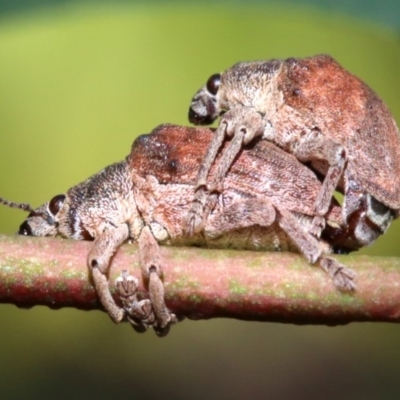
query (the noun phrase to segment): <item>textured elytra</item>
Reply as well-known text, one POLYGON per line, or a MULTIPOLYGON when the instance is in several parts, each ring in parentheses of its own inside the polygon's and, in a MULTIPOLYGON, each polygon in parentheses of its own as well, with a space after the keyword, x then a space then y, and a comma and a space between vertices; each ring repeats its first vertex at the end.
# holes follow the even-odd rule
POLYGON ((323 133, 340 143, 346 148, 348 161, 347 168, 363 188, 381 202, 390 208, 396 210, 400 208, 400 141, 398 128, 387 106, 368 85, 346 70, 330 57, 326 56, 320 56, 304 59, 289 59, 283 63, 281 72, 277 76, 277 87, 282 92, 285 104, 311 119, 311 123, 323 133))
MULTIPOLYGON (((242 143, 247 143, 257 137, 271 141, 325 177, 314 207, 315 218, 311 232, 319 237, 325 216, 335 188, 345 194, 343 206, 343 220, 350 225, 363 212, 378 234, 384 233, 393 219, 398 216, 400 203, 400 141, 398 128, 388 108, 368 86, 355 76, 348 72, 329 56, 320 55, 303 59, 271 60, 239 63, 218 75, 213 75, 204 87, 199 90, 193 98, 189 111, 189 120, 196 124, 209 124, 222 115, 215 137, 200 165, 196 185, 197 189, 194 202, 188 217, 188 232, 196 231, 201 228, 208 214, 197 204, 204 195, 205 188, 218 192, 224 186, 219 182, 223 178, 242 143), (225 136, 233 136, 232 143, 221 159, 217 179, 207 178, 211 166, 215 161, 217 152, 225 136), (207 90, 212 79, 213 91, 207 90)), ((368 235, 369 230, 362 229, 358 231, 358 239, 366 245, 373 242, 377 235, 368 235)))
MULTIPOLYGON (((256 140, 242 151, 233 164, 226 178, 225 187, 239 191, 243 196, 257 194, 263 195, 277 203, 281 203, 289 210, 313 217, 313 202, 317 195, 321 185, 315 174, 297 161, 295 157, 287 153, 270 143, 265 141, 256 140)), ((173 184, 195 185, 198 166, 212 139, 214 133, 211 129, 182 127, 171 125, 162 125, 148 135, 141 135, 133 144, 129 160, 131 168, 141 175, 153 175, 160 184, 173 184)), ((339 226, 342 222, 338 203, 333 200, 327 218, 339 226)), ((212 177, 216 169, 213 164, 210 174, 212 177)))
MULTIPOLYGON (((174 227, 177 237, 183 237, 188 243, 203 238, 202 234, 187 238, 182 223, 190 206, 190 193, 196 180, 198 164, 212 141, 214 133, 212 129, 182 127, 171 125, 161 125, 150 134, 140 136, 133 144, 131 153, 128 159, 132 170, 136 174, 146 177, 149 173, 157 179, 158 190, 166 191, 158 203, 158 207, 167 210, 159 213, 164 218, 169 215, 171 220, 163 224, 174 227), (169 196, 165 193, 177 188, 186 196, 169 196), (177 203, 173 213, 172 211, 175 198, 177 203)), ((314 201, 321 187, 320 181, 311 170, 298 162, 295 157, 285 152, 267 141, 255 140, 240 152, 225 179, 225 196, 230 190, 239 193, 242 198, 260 196, 277 206, 282 206, 302 220, 304 230, 310 224, 314 215, 313 210, 314 201)), ((344 226, 341 213, 341 208, 333 198, 326 219, 327 225, 322 235, 332 249, 345 252, 356 250, 365 245, 355 235, 357 229, 371 230, 375 239, 380 233, 368 224, 363 213, 354 214, 349 227, 344 226)), ((211 169, 211 178, 217 168, 215 163, 211 169)), ((225 148, 222 148, 217 159, 223 154, 225 148)), ((148 190, 151 185, 147 185, 142 191, 148 190)), ((247 242, 247 246, 251 246, 251 242, 247 242)))

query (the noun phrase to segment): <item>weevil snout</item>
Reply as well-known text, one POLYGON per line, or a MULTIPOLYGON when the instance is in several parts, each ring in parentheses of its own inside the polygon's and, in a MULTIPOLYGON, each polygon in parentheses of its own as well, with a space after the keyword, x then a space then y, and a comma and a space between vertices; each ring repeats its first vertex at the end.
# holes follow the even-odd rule
POLYGON ((45 203, 36 209, 31 211, 26 220, 20 225, 18 234, 28 236, 56 236, 58 232, 58 222, 57 215, 64 203, 65 199, 65 195, 58 195, 53 197, 50 201, 45 203))
POLYGON ((190 122, 196 125, 208 125, 214 122, 216 118, 220 115, 220 111, 217 101, 217 96, 221 81, 221 74, 213 74, 208 80, 205 86, 198 91, 192 100, 188 116, 190 122))
POLYGON ((215 121, 216 117, 215 118, 211 117, 208 113, 208 110, 211 108, 204 105, 202 107, 198 107, 194 106, 189 109, 189 113, 188 115, 189 121, 195 125, 209 125, 213 123, 215 121), (201 110, 201 111, 205 110, 205 112, 199 112, 196 110, 201 110))

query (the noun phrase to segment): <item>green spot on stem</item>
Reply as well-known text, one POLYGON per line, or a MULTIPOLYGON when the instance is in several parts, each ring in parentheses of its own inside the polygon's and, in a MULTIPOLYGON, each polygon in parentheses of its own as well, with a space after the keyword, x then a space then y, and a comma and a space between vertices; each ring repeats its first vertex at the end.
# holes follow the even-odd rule
POLYGON ((339 292, 338 294, 340 297, 339 302, 345 307, 349 307, 349 306, 358 308, 363 306, 364 303, 356 294, 342 293, 339 292))
POLYGON ((55 287, 57 292, 61 293, 66 291, 68 289, 68 285, 66 281, 64 280, 58 280, 55 287))
POLYGON ((240 283, 235 280, 231 280, 229 283, 229 292, 232 294, 238 294, 243 295, 248 293, 248 288, 245 288, 247 287, 240 284, 240 283))
POLYGON ((202 301, 202 297, 201 296, 196 294, 193 294, 189 296, 190 303, 191 302, 197 304, 201 302, 202 301))
POLYGON ((168 288, 169 290, 178 291, 184 289, 189 290, 198 289, 200 286, 199 282, 192 277, 188 275, 181 275, 178 279, 168 284, 168 288))
POLYGON ((304 269, 304 260, 296 258, 296 259, 292 260, 294 261, 288 265, 289 268, 293 270, 300 270, 304 269))
POLYGON ((262 257, 254 257, 248 262, 247 266, 250 268, 257 268, 264 267, 264 261, 262 257))

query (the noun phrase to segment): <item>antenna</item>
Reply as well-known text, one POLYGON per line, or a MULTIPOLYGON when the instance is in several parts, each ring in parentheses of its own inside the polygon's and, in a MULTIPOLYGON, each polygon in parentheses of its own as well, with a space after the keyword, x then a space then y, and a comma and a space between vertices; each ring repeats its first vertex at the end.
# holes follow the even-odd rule
POLYGON ((19 203, 11 202, 1 197, 0 198, 0 204, 2 204, 8 206, 12 208, 16 208, 29 212, 34 212, 34 210, 29 204, 25 203, 19 203))

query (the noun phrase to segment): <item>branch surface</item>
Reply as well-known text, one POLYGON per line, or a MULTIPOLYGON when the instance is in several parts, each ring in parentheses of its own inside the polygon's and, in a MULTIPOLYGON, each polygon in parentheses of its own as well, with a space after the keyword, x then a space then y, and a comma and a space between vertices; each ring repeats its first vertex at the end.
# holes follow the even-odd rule
MULTIPOLYGON (((336 290, 331 279, 320 268, 310 266, 300 255, 289 253, 271 253, 247 251, 219 250, 166 246, 161 248, 164 264, 166 299, 168 307, 178 315, 194 319, 205 319, 217 317, 227 317, 245 320, 272 321, 305 324, 324 324, 331 325, 348 323, 354 321, 377 321, 400 322, 400 259, 392 257, 340 256, 341 262, 357 271, 357 291, 352 294, 341 293, 336 290)), ((86 258, 92 243, 72 240, 0 235, 0 303, 11 303, 21 307, 31 307, 37 305, 45 305, 52 308, 71 307, 87 310, 102 309, 91 282, 86 265, 86 258)), ((110 271, 110 283, 123 271, 127 270, 141 281, 137 245, 124 245, 115 256, 110 271)))

